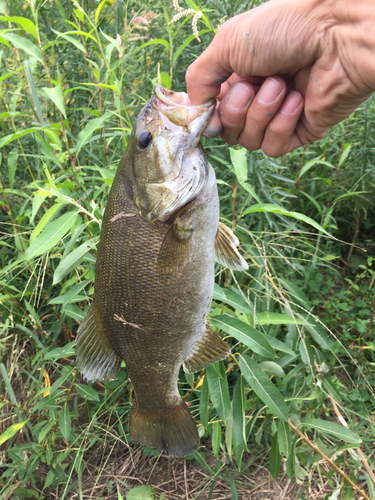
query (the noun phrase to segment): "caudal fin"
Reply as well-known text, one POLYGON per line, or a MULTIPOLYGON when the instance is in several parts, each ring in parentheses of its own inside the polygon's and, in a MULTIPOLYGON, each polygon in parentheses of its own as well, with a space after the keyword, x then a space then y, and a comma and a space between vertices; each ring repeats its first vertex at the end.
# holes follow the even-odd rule
POLYGON ((140 410, 135 402, 133 405, 130 422, 130 439, 135 443, 146 445, 160 449, 171 456, 178 457, 183 457, 195 451, 199 444, 199 438, 197 430, 188 408, 185 402, 181 400, 180 404, 176 406, 157 411, 152 412, 140 410))

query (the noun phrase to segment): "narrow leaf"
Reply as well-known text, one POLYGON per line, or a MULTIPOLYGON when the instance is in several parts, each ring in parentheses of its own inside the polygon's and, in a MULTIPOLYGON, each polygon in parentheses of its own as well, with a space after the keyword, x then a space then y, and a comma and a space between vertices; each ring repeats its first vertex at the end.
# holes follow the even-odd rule
POLYGON ((239 362, 241 371, 249 384, 260 399, 266 404, 270 411, 283 421, 287 421, 288 415, 288 410, 285 402, 280 392, 254 360, 244 354, 240 358, 239 362))
POLYGON ((277 432, 273 437, 270 451, 269 455, 270 469, 271 474, 275 481, 277 481, 281 465, 281 456, 279 450, 277 432))
POLYGON ((247 171, 248 167, 247 162, 247 149, 243 147, 239 149, 229 148, 231 161, 234 169, 235 174, 237 177, 240 184, 247 181, 248 174, 247 171))
POLYGON ((97 238, 92 238, 87 241, 74 250, 63 259, 55 270, 53 278, 53 284, 59 283, 62 279, 64 277, 69 274, 72 270, 77 268, 84 258, 87 252, 91 250, 95 246, 97 242, 97 238))
POLYGON ((277 427, 278 445, 281 453, 282 453, 287 457, 288 457, 291 451, 292 444, 291 441, 291 435, 290 428, 287 422, 279 422, 277 423, 277 427))
POLYGON ((222 435, 221 430, 221 423, 216 421, 213 425, 212 432, 212 448, 214 456, 217 460, 220 449, 222 435))
POLYGON ((212 324, 218 327, 244 344, 255 352, 265 357, 275 357, 275 352, 261 332, 236 318, 222 315, 223 316, 216 316, 211 319, 212 324))
POLYGON ((60 86, 58 84, 56 87, 50 88, 43 87, 43 90, 47 97, 52 100, 52 101, 60 111, 63 115, 66 119, 67 118, 66 116, 63 98, 60 86))
POLYGON ((219 377, 213 366, 208 366, 206 370, 206 374, 209 390, 212 402, 219 416, 223 421, 225 423, 230 413, 231 407, 229 393, 228 383, 225 375, 225 379, 219 377))
POLYGON ((77 141, 77 154, 81 148, 91 140, 94 131, 98 129, 103 127, 104 123, 112 114, 111 112, 108 112, 103 115, 88 122, 82 131, 79 133, 77 141))
POLYGON ((352 431, 338 424, 329 421, 318 419, 311 419, 303 422, 303 426, 313 428, 320 432, 329 434, 334 436, 348 443, 361 443, 362 439, 356 434, 352 431))
POLYGON ((61 411, 60 410, 59 421, 60 430, 64 438, 67 440, 69 439, 71 431, 71 417, 69 408, 67 404, 65 403, 61 411))
POLYGON ((24 421, 17 423, 14 424, 7 428, 5 432, 0 435, 0 446, 5 442, 11 438, 25 425, 28 420, 24 420, 24 421))
POLYGON ((310 225, 319 231, 329 236, 331 236, 324 228, 312 219, 308 217, 303 214, 296 212, 291 212, 278 205, 274 204, 261 203, 253 205, 243 212, 242 217, 250 213, 259 212, 275 213, 291 217, 306 223, 310 225))
POLYGON ((33 22, 29 19, 23 17, 13 16, 0 16, 0 21, 6 21, 16 23, 20 25, 23 29, 37 39, 38 38, 36 28, 33 22))
POLYGON ((246 442, 245 417, 245 403, 246 405, 245 395, 244 380, 243 376, 240 376, 236 383, 234 388, 233 399, 233 409, 234 429, 234 433, 236 437, 238 443, 244 450, 248 451, 246 442))
POLYGON ((29 55, 36 58, 39 62, 43 63, 42 55, 40 49, 29 40, 18 35, 11 33, 2 34, 2 37, 10 42, 15 47, 23 50, 29 55))
POLYGON ((18 156, 18 149, 14 149, 9 153, 8 158, 8 162, 9 180, 9 184, 12 191, 13 189, 14 179, 17 166, 18 156))
POLYGON ((78 213, 72 211, 66 213, 54 221, 50 223, 36 239, 26 251, 24 256, 25 260, 29 260, 48 251, 56 245, 70 229, 75 223, 78 213))
POLYGON ((76 387, 77 391, 81 397, 90 401, 99 401, 99 396, 97 392, 92 387, 85 385, 81 384, 77 384, 76 387))

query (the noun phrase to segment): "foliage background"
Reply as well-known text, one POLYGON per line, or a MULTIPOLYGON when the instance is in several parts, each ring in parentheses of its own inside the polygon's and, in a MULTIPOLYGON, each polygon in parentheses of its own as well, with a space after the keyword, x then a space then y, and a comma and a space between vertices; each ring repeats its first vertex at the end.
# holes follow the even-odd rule
MULTIPOLYGON (((224 16, 230 17, 258 4, 233 1, 180 4, 193 12, 169 25, 176 12, 171 3, 76 0, 0 0, 0 158, 1 162, 0 391, 1 498, 121 498, 162 498, 163 487, 133 488, 140 482, 147 484, 160 459, 160 453, 128 444, 128 418, 133 392, 124 367, 115 381, 92 385, 83 384, 75 365, 74 340, 77 328, 92 300, 97 242, 108 193, 134 120, 159 78, 165 86, 182 92, 186 68, 207 46, 224 16), (112 464, 125 457, 134 476, 138 459, 151 470, 139 481, 114 475, 112 464), (198 21, 201 43, 192 34, 191 20, 197 11, 204 13, 198 21)), ((218 178, 222 218, 235 230, 250 268, 247 273, 233 273, 218 266, 211 320, 232 347, 232 357, 195 375, 180 374, 180 391, 188 402, 202 438, 202 448, 186 460, 206 473, 190 498, 217 498, 216 485, 228 490, 233 498, 248 498, 254 486, 252 468, 265 466, 275 479, 286 476, 300 485, 299 498, 312 498, 317 487, 328 498, 355 499, 355 491, 293 428, 297 428, 374 500, 374 368, 375 254, 374 194, 375 182, 374 99, 370 99, 347 120, 333 128, 324 140, 277 159, 223 144, 221 140, 201 140, 218 178)))

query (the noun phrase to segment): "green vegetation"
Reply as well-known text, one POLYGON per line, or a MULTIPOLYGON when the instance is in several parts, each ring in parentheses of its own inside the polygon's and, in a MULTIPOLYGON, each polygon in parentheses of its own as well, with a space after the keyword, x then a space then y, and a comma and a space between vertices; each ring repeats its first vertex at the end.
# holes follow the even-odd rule
MULTIPOLYGON (((199 7, 189 0, 182 7, 204 12, 198 22, 201 44, 192 33, 193 12, 169 25, 175 13, 172 2, 65 0, 0 0, 0 166, 1 170, 0 309, 0 498, 126 498, 156 499, 154 488, 115 475, 109 465, 127 451, 128 469, 140 456, 158 463, 160 452, 139 449, 128 442, 128 419, 133 391, 124 366, 115 381, 90 386, 82 382, 75 362, 75 333, 93 298, 96 250, 107 196, 133 122, 159 77, 164 86, 183 91, 186 67, 210 42, 223 16, 232 16, 249 6, 238 1, 208 1, 199 7)), ((213 498, 215 482, 226 483, 233 499, 249 494, 254 484, 242 479, 258 459, 276 479, 282 473, 304 487, 297 498, 305 499, 318 483, 329 499, 359 499, 342 472, 369 498, 375 500, 374 468, 375 412, 375 320, 375 139, 373 132, 375 100, 371 99, 323 140, 278 159, 224 144, 220 139, 201 141, 218 177, 222 219, 235 230, 250 268, 246 273, 233 273, 218 265, 210 321, 231 345, 232 355, 224 362, 216 363, 197 375, 180 374, 180 388, 198 425, 203 447, 187 458, 188 464, 195 463, 206 473, 203 485, 188 498, 213 498), (318 450, 340 469, 328 465, 318 450)))

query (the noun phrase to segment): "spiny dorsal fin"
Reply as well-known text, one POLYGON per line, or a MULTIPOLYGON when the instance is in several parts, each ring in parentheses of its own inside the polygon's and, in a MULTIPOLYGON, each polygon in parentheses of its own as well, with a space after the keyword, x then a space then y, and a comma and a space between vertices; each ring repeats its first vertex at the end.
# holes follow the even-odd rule
POLYGON ((168 230, 162 243, 158 258, 158 264, 171 272, 180 272, 189 259, 190 253, 193 230, 191 219, 189 216, 176 217, 176 218, 168 230))
POLYGON ((88 381, 105 381, 115 378, 121 367, 121 358, 116 354, 107 338, 100 328, 98 322, 95 317, 95 304, 89 310, 86 316, 79 326, 77 336, 76 353, 78 366, 84 378, 88 381))
POLYGON ((248 265, 236 248, 239 244, 239 240, 227 226, 220 221, 218 229, 215 239, 215 260, 224 266, 232 270, 243 271, 248 269, 248 265))
POLYGON ((189 358, 184 361, 183 366, 184 372, 191 373, 202 371, 201 370, 212 363, 226 358, 230 354, 230 349, 222 339, 207 326, 202 339, 198 344, 189 358))

